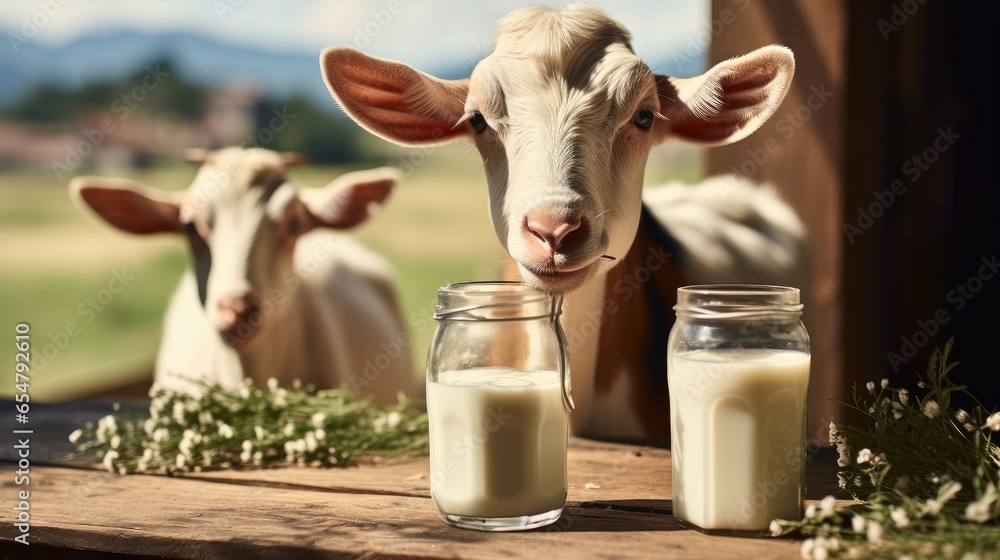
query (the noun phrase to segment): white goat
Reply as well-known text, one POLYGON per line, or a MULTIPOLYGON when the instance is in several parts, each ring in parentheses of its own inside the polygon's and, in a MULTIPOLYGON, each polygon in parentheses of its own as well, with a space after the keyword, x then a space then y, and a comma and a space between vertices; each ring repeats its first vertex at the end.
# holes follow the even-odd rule
POLYGON ((787 92, 794 69, 794 59, 787 47, 769 46, 719 64, 701 76, 685 79, 656 75, 633 52, 628 31, 598 8, 576 4, 557 11, 539 7, 519 9, 501 20, 493 52, 477 64, 469 79, 446 81, 424 74, 402 63, 376 58, 349 47, 331 47, 321 54, 321 67, 332 95, 352 118, 377 136, 406 146, 469 139, 482 154, 489 188, 491 220, 497 235, 527 282, 550 292, 568 292, 563 323, 571 344, 571 364, 577 408, 572 420, 574 433, 598 437, 629 438, 665 437, 668 432, 665 354, 677 286, 698 281, 774 281, 797 268, 803 228, 793 212, 768 191, 733 178, 725 190, 712 185, 654 190, 645 206, 642 197, 644 167, 651 147, 671 137, 715 146, 738 141, 756 130, 775 112, 787 92))
POLYGON ((421 387, 411 367, 408 332, 401 319, 387 263, 348 236, 330 230, 350 228, 366 220, 374 207, 382 203, 398 180, 397 171, 387 168, 345 174, 320 189, 301 189, 286 179, 286 156, 263 149, 228 148, 214 152, 194 152, 194 160, 205 161, 190 187, 182 192, 157 191, 131 180, 90 177, 74 178, 69 189, 79 208, 89 208, 112 225, 131 234, 176 233, 187 237, 195 266, 184 275, 169 304, 155 370, 155 385, 172 390, 197 391, 194 380, 236 389, 247 376, 259 383, 273 376, 286 385, 296 378, 323 388, 344 385, 374 395, 379 402, 395 403, 398 390, 416 397, 421 387))

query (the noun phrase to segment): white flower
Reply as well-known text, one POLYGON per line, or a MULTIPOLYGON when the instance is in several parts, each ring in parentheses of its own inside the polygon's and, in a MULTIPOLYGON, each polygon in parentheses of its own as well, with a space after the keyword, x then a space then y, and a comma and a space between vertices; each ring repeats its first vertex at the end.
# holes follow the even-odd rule
POLYGON ((968 413, 962 409, 958 409, 955 415, 955 418, 958 423, 963 423, 967 422, 968 418, 968 413))
POLYGON ((153 450, 149 448, 146 448, 143 453, 141 459, 141 461, 149 462, 152 458, 153 454, 153 450))
POLYGON ((283 431, 284 435, 289 437, 293 434, 295 430, 295 425, 291 422, 289 422, 284 426, 283 431))
POLYGON ((220 421, 218 431, 220 436, 227 439, 234 437, 234 431, 230 425, 220 421))
POLYGON ((253 464, 256 465, 260 465, 262 461, 263 455, 262 451, 257 451, 253 453, 253 464))
POLYGON ((924 415, 932 419, 936 418, 940 413, 940 405, 936 401, 932 400, 928 400, 924 405, 923 410, 924 415))
POLYGON ((277 379, 273 377, 267 379, 266 384, 269 390, 269 391, 273 393, 277 391, 279 384, 277 379))
POLYGON ((324 440, 326 436, 326 433, 324 429, 320 428, 319 428, 315 430, 315 437, 319 440, 324 440))
POLYGON ((239 396, 244 399, 248 399, 250 397, 251 393, 250 388, 245 385, 239 388, 239 396))
POLYGON ((815 543, 814 539, 810 538, 803 541, 800 548, 800 553, 801 557, 805 560, 810 560, 813 558, 813 554, 815 547, 815 543))
POLYGON ((178 469, 179 468, 184 468, 186 461, 186 456, 183 454, 178 454, 176 457, 175 463, 178 469))
POLYGON ((199 423, 202 425, 210 425, 214 420, 212 415, 210 411, 201 411, 198 416, 199 423))
POLYGON ((242 443, 242 450, 245 451, 251 451, 253 447, 252 442, 249 440, 244 440, 242 443))
POLYGON ((173 406, 172 413, 173 418, 178 424, 185 425, 185 408, 181 402, 175 402, 173 406))
POLYGON ((251 451, 247 450, 245 450, 241 452, 240 457, 241 462, 245 463, 249 463, 251 460, 252 455, 251 451))
MULTIPOLYGON (((389 428, 393 428, 399 424, 401 420, 401 414, 396 411, 391 411, 387 416, 387 424, 389 428)), ((998 422, 1000 422, 1000 415, 998 415, 998 422)), ((1000 430, 1000 428, 996 429, 1000 430)))
POLYGON ((192 440, 185 437, 179 444, 179 450, 181 454, 186 455, 192 455, 192 440))
POLYGON ((113 449, 117 449, 119 448, 121 444, 121 440, 120 436, 116 435, 113 435, 110 441, 110 445, 113 449))
POLYGON ((836 444, 839 455, 838 466, 842 467, 846 467, 850 464, 851 454, 849 446, 845 441, 836 444))
POLYGON ((305 434, 305 441, 306 449, 310 452, 314 452, 317 447, 317 440, 313 432, 310 431, 305 434))
POLYGON ((166 439, 169 435, 169 431, 165 428, 158 428, 153 434, 153 441, 159 443, 166 439))
POLYGON ((985 523, 989 521, 993 518, 992 511, 992 505, 999 498, 997 488, 991 481, 987 486, 985 491, 981 497, 967 506, 965 513, 965 518, 978 523, 985 523))
POLYGON ((889 382, 887 378, 883 378, 882 380, 881 378, 881 387, 884 389, 888 387, 888 384, 889 382))
POLYGON ((202 466, 206 467, 211 466, 212 458, 212 453, 208 450, 202 450, 202 466))
POLYGON ((325 422, 326 417, 325 413, 321 412, 317 412, 312 415, 311 420, 313 427, 318 428, 322 428, 325 422))
POLYGON ((853 530, 857 533, 862 533, 865 529, 867 522, 864 518, 856 514, 852 519, 852 526, 853 530))
POLYGON ((848 480, 844 473, 838 473, 837 478, 838 476, 838 484, 839 488, 844 489, 848 488, 847 487, 848 480))
POLYGON ((806 508, 804 514, 806 519, 811 519, 815 517, 816 513, 816 508, 815 504, 809 504, 806 508))
POLYGON ((875 385, 874 381, 867 381, 866 386, 867 390, 873 395, 875 394, 875 385))
POLYGON ((151 418, 144 421, 143 426, 144 432, 148 435, 152 435, 156 427, 156 422, 151 418))
POLYGON ((832 515, 834 512, 836 501, 835 497, 831 495, 828 495, 821 500, 820 505, 820 509, 823 515, 826 516, 832 515))
POLYGON ((105 456, 103 460, 104 467, 110 472, 115 472, 113 464, 115 460, 119 457, 119 453, 116 451, 109 451, 105 456))
POLYGON ((898 393, 899 401, 904 405, 908 404, 909 394, 908 389, 902 388, 904 389, 899 389, 898 393))
POLYGON ((769 527, 770 532, 773 537, 779 537, 782 533, 782 528, 779 522, 775 519, 770 522, 769 527))
POLYGON ((884 534, 884 530, 880 522, 873 520, 868 523, 867 528, 866 537, 869 542, 875 544, 880 543, 884 534))
POLYGON ((906 512, 903 508, 896 507, 891 510, 890 516, 897 527, 904 528, 908 526, 910 522, 910 520, 906 512))
POLYGON ((962 489, 962 485, 957 482, 951 482, 941 486, 938 492, 937 498, 928 500, 925 504, 923 510, 924 514, 928 514, 935 515, 939 514, 944 504, 950 500, 962 489))
POLYGON ((856 461, 859 465, 871 462, 872 454, 869 448, 864 448, 858 453, 856 461))
POLYGON ((263 440, 266 434, 266 432, 260 425, 254 427, 254 431, 255 435, 258 440, 263 440))
POLYGON ((986 421, 986 427, 993 431, 1000 431, 1000 412, 996 412, 989 416, 986 421))
POLYGON ((287 394, 287 390, 280 388, 274 392, 274 405, 277 407, 283 407, 287 406, 287 400, 286 398, 287 394))
POLYGON ((82 435, 82 431, 79 429, 72 431, 68 438, 71 443, 76 444, 82 435))

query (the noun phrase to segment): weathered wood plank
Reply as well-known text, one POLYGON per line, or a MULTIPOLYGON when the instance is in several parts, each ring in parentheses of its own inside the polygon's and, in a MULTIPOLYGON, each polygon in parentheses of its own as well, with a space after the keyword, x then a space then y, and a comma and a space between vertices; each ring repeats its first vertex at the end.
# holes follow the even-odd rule
MULTIPOLYGON (((762 558, 795 558, 798 544, 787 540, 708 537, 679 527, 670 515, 600 508, 601 504, 589 501, 587 508, 572 504, 559 524, 546 530, 519 533, 489 534, 451 528, 440 521, 429 498, 409 496, 331 493, 302 488, 278 488, 224 484, 217 481, 157 476, 121 476, 95 471, 42 466, 32 471, 32 543, 54 547, 183 558, 315 558, 376 556, 429 558, 452 557, 493 558, 530 557, 645 558, 678 555, 689 558, 727 558, 747 554, 762 558)), ((665 512, 667 500, 643 500, 632 505, 665 512)), ((0 538, 11 540, 14 529, 10 525, 0 526, 0 538)), ((2 493, 14 493, 12 482, 3 481, 2 493)))

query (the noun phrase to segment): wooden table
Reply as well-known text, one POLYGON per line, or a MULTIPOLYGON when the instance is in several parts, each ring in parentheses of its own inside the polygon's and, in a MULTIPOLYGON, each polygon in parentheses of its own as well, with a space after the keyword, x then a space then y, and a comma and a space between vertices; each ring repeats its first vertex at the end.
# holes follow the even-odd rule
MULTIPOLYGON (((193 473, 178 477, 112 474, 89 466, 52 462, 70 449, 65 435, 86 420, 93 420, 111 411, 107 403, 32 407, 30 485, 15 486, 13 444, 0 445, 0 463, 5 522, 0 525, 0 553, 12 558, 189 558, 193 559, 272 558, 702 558, 799 558, 799 543, 791 539, 712 537, 679 526, 671 515, 670 452, 659 448, 608 443, 572 438, 569 453, 569 498, 562 519, 550 527, 527 532, 489 533, 452 528, 440 520, 430 499, 427 458, 400 464, 342 469, 291 468, 193 473), (18 490, 30 489, 30 547, 12 542, 18 532, 9 521, 18 490)), ((822 458, 811 457, 807 470, 810 501, 833 492, 836 480, 830 457, 821 452, 822 458)), ((2 420, 3 431, 12 441, 13 418, 2 420)))

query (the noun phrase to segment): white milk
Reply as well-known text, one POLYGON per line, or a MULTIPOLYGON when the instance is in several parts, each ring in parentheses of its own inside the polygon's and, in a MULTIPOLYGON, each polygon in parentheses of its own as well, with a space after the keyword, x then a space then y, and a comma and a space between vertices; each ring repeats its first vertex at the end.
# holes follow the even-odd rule
POLYGON ((806 404, 810 359, 807 353, 781 350, 713 350, 694 352, 671 357, 668 366, 671 418, 673 511, 676 517, 705 529, 752 531, 765 530, 773 518, 800 519, 802 514, 806 404))
POLYGON ((474 517, 515 517, 549 512, 563 507, 567 493, 566 463, 568 415, 564 408, 558 373, 551 371, 526 372, 500 367, 492 367, 440 373, 436 382, 428 382, 426 390, 430 435, 430 478, 432 495, 439 509, 448 514, 474 517))

